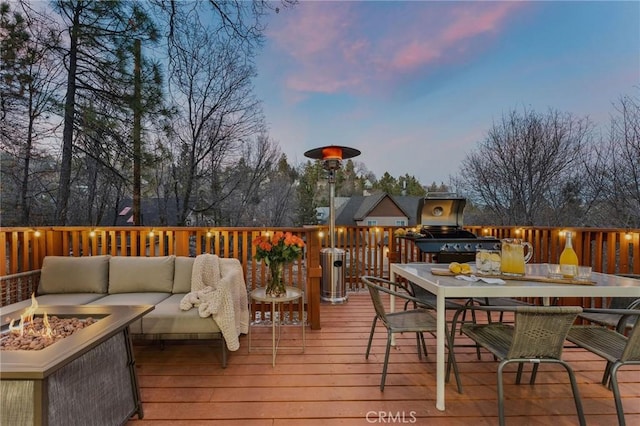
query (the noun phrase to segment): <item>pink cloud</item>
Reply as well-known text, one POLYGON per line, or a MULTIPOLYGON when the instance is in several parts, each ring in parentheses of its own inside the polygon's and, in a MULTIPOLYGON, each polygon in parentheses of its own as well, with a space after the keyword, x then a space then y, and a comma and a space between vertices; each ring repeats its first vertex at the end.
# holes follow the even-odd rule
POLYGON ((442 33, 441 39, 443 43, 449 44, 485 33, 491 32, 495 32, 505 20, 509 19, 509 13, 520 6, 514 2, 498 2, 491 4, 491 7, 481 7, 484 5, 476 3, 471 6, 458 7, 452 11, 453 20, 442 33))
POLYGON ((330 51, 339 43, 345 30, 349 26, 350 16, 348 3, 332 3, 328 5, 322 2, 302 2, 289 12, 288 16, 281 19, 274 19, 268 32, 268 37, 272 39, 284 50, 294 58, 303 59, 330 51))
POLYGON ((417 41, 409 44, 400 49, 394 57, 392 63, 390 64, 390 68, 401 70, 413 69, 425 64, 434 62, 441 56, 441 50, 431 46, 424 42, 417 42, 417 41))
MULTIPOLYGON (((486 35, 497 36, 514 11, 522 7, 518 2, 464 3, 400 2, 391 8, 388 3, 348 2, 302 2, 274 19, 267 35, 280 55, 285 55, 282 68, 284 80, 289 90, 311 93, 370 93, 391 90, 398 80, 426 67, 438 67, 458 60, 467 53, 466 44, 486 35)), ((487 43, 491 40, 479 40, 487 43)))
MULTIPOLYGON (((456 55, 460 55, 465 49, 461 48, 465 42, 488 33, 496 34, 499 29, 510 17, 509 13, 520 6, 514 2, 499 2, 497 3, 477 3, 451 4, 450 8, 441 11, 442 13, 440 24, 435 23, 432 31, 419 37, 400 47, 390 65, 391 69, 408 71, 428 65, 436 65, 447 57, 451 60, 456 55)), ((420 22, 414 22, 411 24, 420 26, 420 22)), ((413 28, 413 32, 418 33, 419 29, 413 28)), ((423 16, 417 20, 428 19, 423 16)), ((430 14, 429 9, 424 12, 430 14)))

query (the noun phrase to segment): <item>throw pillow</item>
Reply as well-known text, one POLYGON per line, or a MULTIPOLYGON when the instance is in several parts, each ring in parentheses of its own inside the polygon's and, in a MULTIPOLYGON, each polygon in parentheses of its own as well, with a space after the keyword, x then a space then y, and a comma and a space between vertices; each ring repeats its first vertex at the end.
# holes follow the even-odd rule
POLYGON ((141 257, 115 256, 111 258, 109 265, 109 286, 108 290, 109 294, 121 293, 144 292, 164 292, 171 293, 173 286, 175 256, 153 257, 141 257))
POLYGON ((69 257, 67 256, 46 256, 43 261, 39 286, 37 295, 44 294, 69 293, 107 293, 110 255, 100 255, 98 256, 69 257))

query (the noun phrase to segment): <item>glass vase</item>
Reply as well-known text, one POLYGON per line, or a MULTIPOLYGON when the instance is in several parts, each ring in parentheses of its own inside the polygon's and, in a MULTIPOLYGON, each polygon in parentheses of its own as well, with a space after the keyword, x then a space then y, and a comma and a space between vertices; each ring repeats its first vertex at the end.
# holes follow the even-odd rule
POLYGON ((270 297, 282 297, 286 295, 286 289, 284 279, 284 263, 280 262, 272 262, 269 266, 269 272, 268 283, 266 289, 266 295, 270 297))

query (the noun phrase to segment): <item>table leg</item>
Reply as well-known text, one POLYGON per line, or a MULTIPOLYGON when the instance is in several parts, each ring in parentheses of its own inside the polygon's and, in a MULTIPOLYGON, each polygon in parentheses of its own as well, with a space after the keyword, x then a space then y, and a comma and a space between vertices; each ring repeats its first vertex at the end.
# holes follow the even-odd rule
MULTIPOLYGON (((250 310, 250 316, 248 328, 248 352, 251 353, 251 332, 252 322, 255 321, 255 314, 250 310)), ((253 303, 250 304, 250 308, 254 305, 253 304, 253 303)))
POLYGON ((301 296, 299 304, 300 308, 299 320, 302 326, 302 352, 304 353, 306 349, 306 338, 305 331, 304 310, 304 292, 305 291, 301 292, 301 296))
MULTIPOLYGON (((437 345, 437 371, 436 408, 441 411, 445 411, 445 334, 446 330, 445 301, 444 295, 438 292, 437 297, 436 313, 437 325, 436 335, 437 345)), ((449 348, 449 350, 453 350, 453 348, 449 348)))
MULTIPOLYGON (((276 346, 276 303, 272 301, 272 357, 272 367, 275 367, 276 351, 277 351, 276 346)), ((278 321, 280 320, 279 315, 278 313, 278 321)))
MULTIPOLYGON (((395 295, 391 294, 389 295, 390 305, 390 313, 393 313, 395 310, 395 295)), ((392 334, 391 339, 391 346, 395 347, 396 345, 395 338, 395 334, 392 334)), ((395 274, 394 272, 390 272, 390 281, 395 282, 396 280, 395 274)), ((392 290, 396 291, 396 289, 395 285, 392 289, 392 290)))

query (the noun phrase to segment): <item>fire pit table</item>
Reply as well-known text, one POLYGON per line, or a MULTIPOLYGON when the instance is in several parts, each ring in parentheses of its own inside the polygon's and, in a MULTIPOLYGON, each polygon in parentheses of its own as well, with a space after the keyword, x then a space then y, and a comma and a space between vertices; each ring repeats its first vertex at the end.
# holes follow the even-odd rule
MULTIPOLYGON (((155 308, 152 306, 114 306, 86 305, 82 306, 40 306, 35 314, 71 318, 95 318, 96 322, 41 350, 2 351, 0 358, 0 424, 15 425, 57 425, 124 424, 133 415, 143 416, 128 325, 155 308)), ((9 320, 21 317, 19 311, 1 313, 2 333, 8 332, 9 320)))

